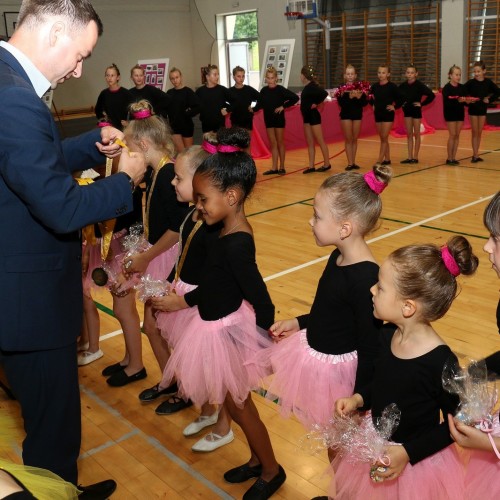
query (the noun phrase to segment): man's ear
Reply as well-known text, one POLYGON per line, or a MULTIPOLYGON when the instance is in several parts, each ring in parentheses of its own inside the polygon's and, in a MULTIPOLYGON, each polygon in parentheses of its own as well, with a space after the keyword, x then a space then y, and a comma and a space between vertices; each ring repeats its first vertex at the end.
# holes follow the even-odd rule
POLYGON ((56 21, 51 27, 49 34, 49 43, 51 47, 55 46, 60 39, 65 35, 66 31, 66 25, 65 23, 61 21, 56 21))

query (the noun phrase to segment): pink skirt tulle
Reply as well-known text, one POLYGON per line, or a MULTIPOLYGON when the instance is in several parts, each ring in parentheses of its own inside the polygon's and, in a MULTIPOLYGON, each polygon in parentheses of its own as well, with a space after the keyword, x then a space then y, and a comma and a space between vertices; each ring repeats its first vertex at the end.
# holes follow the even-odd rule
MULTIPOLYGON (((388 480, 378 483, 373 482, 370 476, 371 464, 363 462, 354 462, 353 458, 348 454, 344 456, 338 455, 332 462, 334 477, 330 486, 329 495, 336 500, 356 500, 360 499, 381 500, 459 500, 464 498, 464 471, 456 445, 453 444, 414 465, 408 463, 400 476, 393 480, 388 480)), ((364 418, 369 419, 369 424, 373 425, 370 415, 364 418)))
POLYGON ((156 257, 150 262, 144 274, 144 275, 148 275, 154 280, 166 280, 170 274, 175 265, 178 254, 180 244, 176 243, 167 250, 156 257))
POLYGON ((251 359, 258 350, 268 347, 272 344, 267 332, 256 326, 255 313, 249 302, 243 301, 239 309, 227 316, 215 321, 205 321, 201 319, 197 307, 186 309, 186 314, 179 316, 176 326, 180 333, 176 346, 166 366, 161 383, 161 387, 167 387, 174 378, 178 380, 179 395, 184 398, 190 398, 198 407, 207 402, 222 405, 228 392, 237 406, 242 407, 252 389, 258 387, 259 377, 254 365, 245 365, 246 361, 251 359))
POLYGON ((292 412, 306 428, 316 424, 327 424, 333 415, 334 402, 339 398, 352 396, 357 366, 357 351, 340 355, 328 355, 314 350, 308 345, 307 340, 306 330, 302 330, 267 349, 258 353, 255 357, 255 363, 262 369, 270 368, 274 375, 268 379, 264 385, 268 392, 266 397, 273 400, 277 398, 281 409, 281 413, 286 419, 292 412))
MULTIPOLYGON (((183 318, 189 311, 189 309, 182 309, 177 311, 169 312, 158 311, 156 314, 156 326, 160 331, 162 336, 173 350, 177 344, 179 336, 183 334, 182 330, 178 325, 185 325, 185 321, 183 318)), ((180 280, 179 279, 175 285, 175 290, 177 295, 182 296, 191 291, 197 288, 197 285, 191 285, 180 280)))
MULTIPOLYGON (((95 283, 92 279, 92 273, 95 269, 103 266, 103 261, 101 257, 101 238, 97 238, 97 244, 89 246, 89 260, 87 273, 83 277, 83 288, 86 294, 89 294, 91 288, 103 288, 95 284, 95 283)), ((110 259, 107 264, 118 271, 119 265, 114 258, 122 253, 121 242, 122 238, 127 234, 127 230, 123 229, 117 233, 113 234, 108 255, 110 259)), ((84 244, 89 245, 89 242, 84 244)))

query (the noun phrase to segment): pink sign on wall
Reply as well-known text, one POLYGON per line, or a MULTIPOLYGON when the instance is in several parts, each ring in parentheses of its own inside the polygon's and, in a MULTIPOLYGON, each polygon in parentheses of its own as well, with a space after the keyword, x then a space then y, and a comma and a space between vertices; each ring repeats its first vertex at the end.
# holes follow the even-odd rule
POLYGON ((145 83, 156 87, 164 91, 166 90, 166 86, 168 79, 169 62, 169 58, 160 59, 140 60, 139 59, 138 64, 145 69, 145 83))

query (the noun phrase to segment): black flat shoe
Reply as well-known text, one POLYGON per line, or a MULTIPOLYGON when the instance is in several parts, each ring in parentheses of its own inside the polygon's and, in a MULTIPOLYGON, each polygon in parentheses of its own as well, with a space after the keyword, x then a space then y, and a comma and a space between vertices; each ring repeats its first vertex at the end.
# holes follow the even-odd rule
POLYGON ((352 165, 353 169, 357 170, 361 168, 359 165, 355 164, 352 165))
POLYGON ((243 496, 243 500, 266 500, 272 496, 282 485, 286 479, 286 474, 283 468, 279 465, 279 470, 277 475, 275 476, 268 482, 259 477, 255 483, 251 486, 243 496))
POLYGON ((408 158, 399 162, 401 163, 399 164, 411 164, 413 162, 412 159, 408 159, 408 158))
POLYGON ((121 365, 120 363, 116 363, 108 366, 102 370, 102 375, 106 377, 108 377, 114 374, 123 370, 128 365, 121 365))
POLYGON ((315 170, 318 172, 323 172, 327 171, 331 169, 331 165, 325 165, 315 170))
POLYGON ((168 400, 163 402, 156 408, 155 413, 159 415, 169 415, 177 412, 181 410, 189 407, 193 405, 191 400, 186 401, 176 396, 172 396, 173 397, 169 398, 173 400, 173 403, 168 400))
MULTIPOLYGON (((391 165, 391 160, 385 160, 380 163, 382 165, 391 165)), ((317 497, 320 498, 322 497, 317 497)))
MULTIPOLYGON (((312 173, 317 171, 316 170, 314 167, 309 167, 311 168, 307 168, 301 173, 306 174, 312 173)), ((319 172, 319 169, 318 170, 319 172)))
POLYGON ((116 387, 120 387, 128 384, 133 382, 141 380, 147 377, 147 373, 145 367, 138 372, 129 376, 124 370, 119 371, 112 375, 107 379, 107 383, 111 386, 116 387))
POLYGON ((262 465, 250 466, 248 463, 229 470, 224 474, 224 478, 226 482, 233 483, 241 483, 253 478, 259 477, 262 472, 262 465))
POLYGON ((280 172, 279 171, 278 169, 271 169, 269 170, 265 171, 264 170, 263 175, 276 175, 280 172))
POLYGON ((483 158, 478 156, 477 158, 476 156, 476 160, 479 162, 483 162, 484 160, 483 158))
POLYGON ((277 173, 279 174, 277 175, 284 175, 286 174, 286 170, 283 168, 281 169, 279 169, 277 173))
POLYGON ((161 396, 170 396, 176 394, 178 390, 177 382, 175 382, 168 387, 163 389, 159 389, 159 383, 154 386, 141 392, 138 397, 141 402, 145 403, 150 402, 155 400, 161 396))
POLYGON ((91 485, 85 486, 78 485, 78 489, 83 492, 78 495, 78 499, 85 500, 106 500, 113 494, 117 487, 116 481, 112 480, 106 480, 91 485))
POLYGON ((352 165, 347 165, 345 168, 346 171, 350 171, 354 169, 355 167, 352 165))
POLYGON ((419 160, 417 159, 411 159, 410 162, 412 164, 418 164, 419 162, 419 160))

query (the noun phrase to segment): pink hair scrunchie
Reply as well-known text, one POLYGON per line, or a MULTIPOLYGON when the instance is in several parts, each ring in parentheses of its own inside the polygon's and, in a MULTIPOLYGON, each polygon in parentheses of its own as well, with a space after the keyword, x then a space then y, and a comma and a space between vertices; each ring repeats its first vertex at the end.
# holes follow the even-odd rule
POLYGON ((132 113, 134 119, 143 119, 148 118, 152 116, 151 112, 149 109, 145 109, 140 111, 132 113))
POLYGON ((212 144, 209 142, 205 140, 203 140, 202 144, 202 148, 207 152, 210 154, 216 154, 217 152, 217 146, 212 144))
POLYGON ((374 172, 372 171, 365 173, 363 177, 365 181, 372 191, 379 195, 380 195, 387 186, 388 185, 384 182, 380 181, 376 178, 376 177, 374 172))
POLYGON ((237 147, 238 146, 224 145, 218 145, 217 147, 217 151, 221 153, 226 153, 241 152, 241 148, 237 147))
POLYGON ((443 246, 441 249, 441 256, 446 268, 452 275, 456 277, 460 274, 460 269, 457 263, 454 258, 451 254, 447 246, 443 246))
POLYGON ((102 122, 98 122, 98 127, 101 128, 109 126, 112 126, 112 124, 108 122, 104 121, 100 121, 102 122))

